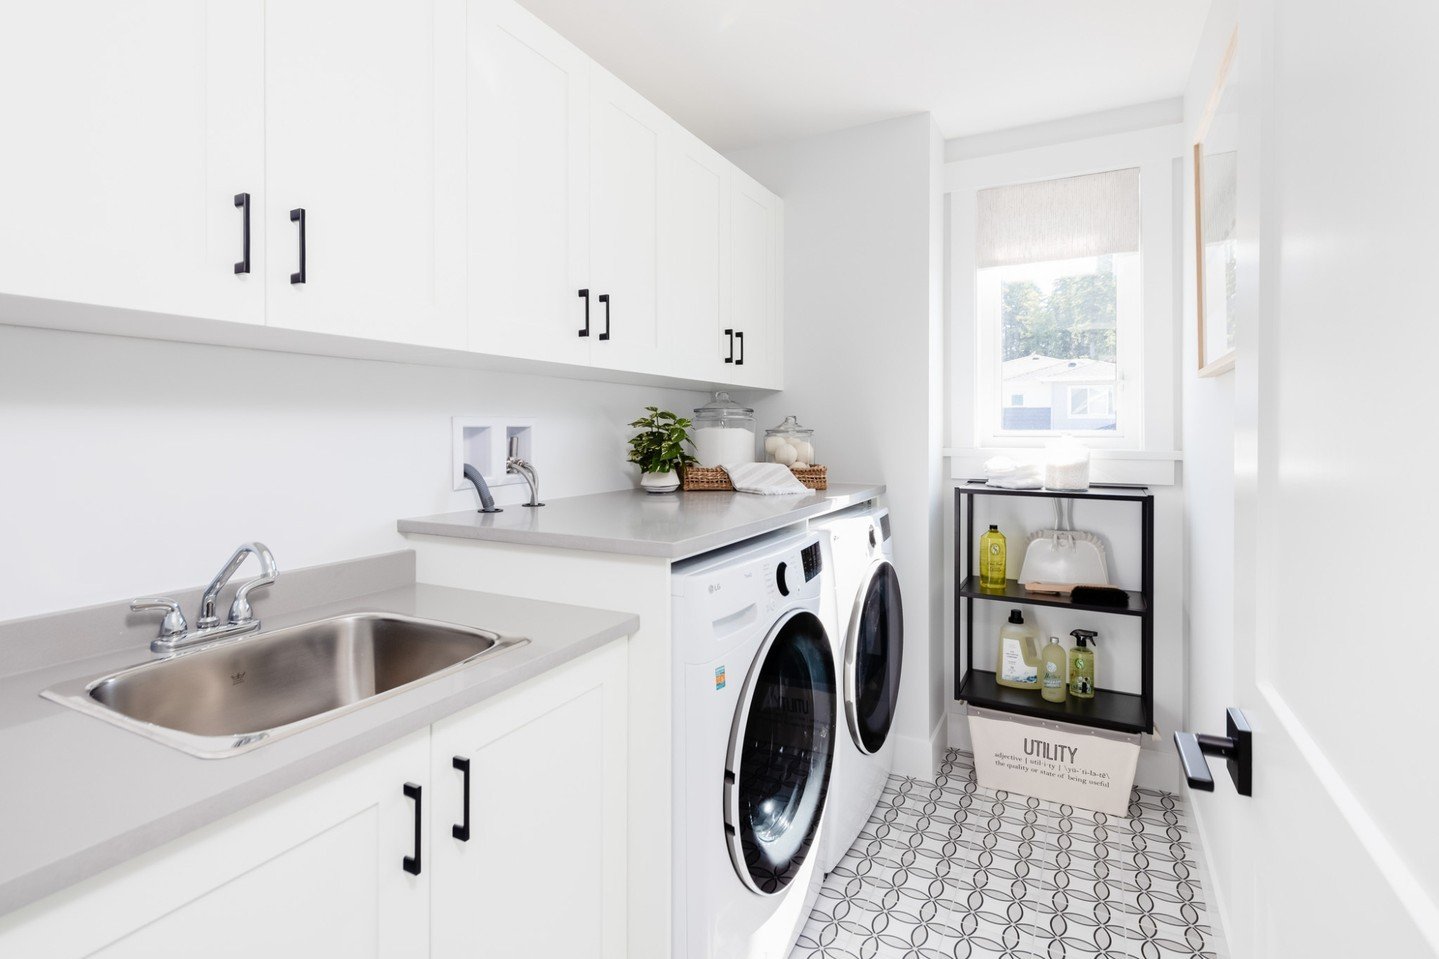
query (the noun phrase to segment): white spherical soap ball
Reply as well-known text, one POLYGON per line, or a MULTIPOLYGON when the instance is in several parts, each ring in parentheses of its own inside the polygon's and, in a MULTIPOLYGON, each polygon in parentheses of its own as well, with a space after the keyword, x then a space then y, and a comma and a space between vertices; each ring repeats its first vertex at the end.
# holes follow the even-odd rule
POLYGON ((764 447, 766 453, 771 454, 775 453, 780 445, 785 442, 783 437, 775 435, 765 436, 764 447))
POLYGON ((807 441, 798 441, 796 448, 798 459, 802 461, 807 465, 813 464, 814 460, 814 452, 812 444, 807 441))
POLYGON ((794 464, 798 458, 797 450, 787 442, 783 442, 774 450, 774 461, 786 465, 794 464))

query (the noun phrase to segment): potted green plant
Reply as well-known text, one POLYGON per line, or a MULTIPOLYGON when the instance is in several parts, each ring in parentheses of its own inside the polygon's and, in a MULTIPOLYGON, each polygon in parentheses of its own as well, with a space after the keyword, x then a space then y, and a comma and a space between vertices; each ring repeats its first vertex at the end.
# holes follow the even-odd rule
POLYGON ((680 481, 677 471, 696 460, 685 448, 692 441, 688 431, 692 421, 654 406, 647 406, 647 415, 629 423, 630 427, 639 430, 629 441, 630 448, 629 461, 639 466, 642 473, 640 485, 650 493, 670 492, 678 488, 680 481))

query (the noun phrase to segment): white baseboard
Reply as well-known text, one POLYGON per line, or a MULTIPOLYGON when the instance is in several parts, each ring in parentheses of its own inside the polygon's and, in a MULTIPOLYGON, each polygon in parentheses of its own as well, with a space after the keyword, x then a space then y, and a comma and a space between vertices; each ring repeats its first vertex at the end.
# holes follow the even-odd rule
POLYGON ((947 734, 949 727, 946 714, 941 716, 927 739, 913 736, 895 736, 894 774, 932 781, 937 774, 949 744, 947 734))

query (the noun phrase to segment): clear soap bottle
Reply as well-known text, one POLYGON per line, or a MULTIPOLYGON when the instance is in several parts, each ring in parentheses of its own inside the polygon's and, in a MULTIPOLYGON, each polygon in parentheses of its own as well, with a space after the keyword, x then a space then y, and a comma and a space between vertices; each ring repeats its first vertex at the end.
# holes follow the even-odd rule
POLYGON ((1067 654, 1058 637, 1051 636, 1041 655, 1041 693, 1044 700, 1055 703, 1064 703, 1068 697, 1067 674, 1067 654))

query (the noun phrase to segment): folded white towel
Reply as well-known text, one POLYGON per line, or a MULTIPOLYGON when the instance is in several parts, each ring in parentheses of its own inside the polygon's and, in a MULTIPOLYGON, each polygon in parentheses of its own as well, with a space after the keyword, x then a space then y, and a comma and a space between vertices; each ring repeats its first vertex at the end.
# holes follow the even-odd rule
POLYGON ((1034 463, 1018 463, 1006 456, 995 456, 984 463, 984 469, 990 486, 1009 489, 1040 489, 1043 485, 1043 476, 1041 467, 1034 463))
POLYGON ((787 466, 776 463, 748 463, 722 466, 736 490, 742 492, 765 495, 805 494, 811 492, 798 480, 787 466))

